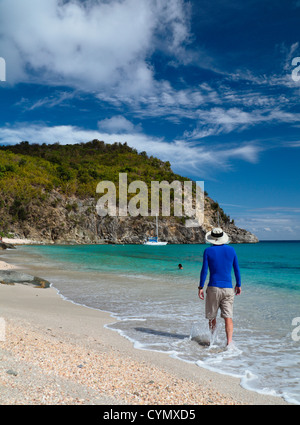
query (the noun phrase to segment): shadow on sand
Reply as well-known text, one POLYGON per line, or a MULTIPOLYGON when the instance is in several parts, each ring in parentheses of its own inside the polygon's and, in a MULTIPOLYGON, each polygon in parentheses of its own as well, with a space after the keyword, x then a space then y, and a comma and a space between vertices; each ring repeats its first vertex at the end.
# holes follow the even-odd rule
POLYGON ((204 346, 209 346, 210 342, 206 340, 201 340, 203 339, 198 336, 196 336, 191 338, 191 336, 186 334, 179 334, 156 330, 150 328, 140 327, 133 328, 137 331, 158 336, 169 337, 167 338, 182 339, 180 340, 186 339, 190 339, 193 341, 197 342, 199 345, 204 346))

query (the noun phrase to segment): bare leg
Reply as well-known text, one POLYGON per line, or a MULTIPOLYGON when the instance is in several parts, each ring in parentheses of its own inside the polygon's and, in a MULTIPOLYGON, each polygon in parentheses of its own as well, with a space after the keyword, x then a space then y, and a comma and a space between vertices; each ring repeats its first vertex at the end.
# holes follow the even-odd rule
POLYGON ((228 345, 232 342, 233 330, 233 320, 230 318, 224 318, 225 322, 225 329, 227 340, 227 345, 228 345))
POLYGON ((214 332, 216 328, 216 318, 212 320, 209 320, 209 327, 212 333, 214 333, 214 332))

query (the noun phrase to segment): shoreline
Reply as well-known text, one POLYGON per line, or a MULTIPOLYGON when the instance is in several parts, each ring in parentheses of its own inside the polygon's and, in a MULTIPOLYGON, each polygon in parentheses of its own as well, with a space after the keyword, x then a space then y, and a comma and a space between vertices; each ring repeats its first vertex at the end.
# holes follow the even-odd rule
POLYGON ((29 239, 23 238, 11 238, 3 237, 2 240, 3 244, 4 243, 15 245, 19 245, 42 244, 42 242, 37 241, 29 239))
POLYGON ((105 326, 116 321, 109 313, 77 304, 63 298, 53 286, 43 289, 20 284, 12 285, 0 285, 0 316, 6 321, 6 341, 0 341, 0 354, 2 358, 1 381, 0 404, 131 404, 149 405, 153 404, 228 405, 234 404, 263 405, 290 404, 281 398, 257 393, 240 387, 240 379, 210 371, 193 364, 172 358, 166 353, 142 350, 133 347, 132 342, 105 326), (10 370, 18 375, 9 374, 10 370))

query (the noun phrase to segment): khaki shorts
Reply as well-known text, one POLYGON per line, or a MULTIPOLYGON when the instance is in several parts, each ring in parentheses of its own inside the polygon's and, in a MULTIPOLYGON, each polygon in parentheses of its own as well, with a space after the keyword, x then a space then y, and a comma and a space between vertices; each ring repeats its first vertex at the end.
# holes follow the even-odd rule
POLYGON ((208 286, 206 293, 205 314, 207 319, 212 320, 217 317, 219 307, 221 311, 221 318, 232 318, 233 316, 234 289, 230 288, 223 288, 208 286))

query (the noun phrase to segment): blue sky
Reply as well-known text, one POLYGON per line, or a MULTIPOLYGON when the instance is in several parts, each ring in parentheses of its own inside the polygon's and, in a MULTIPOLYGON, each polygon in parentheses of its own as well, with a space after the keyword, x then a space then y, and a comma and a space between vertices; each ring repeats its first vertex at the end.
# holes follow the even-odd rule
POLYGON ((139 150, 171 162, 173 171, 196 180, 204 180, 206 190, 240 226, 253 232, 261 239, 300 239, 299 165, 300 161, 300 69, 296 58, 300 58, 300 0, 102 0, 0 0, 0 56, 6 61, 6 81, 0 83, 0 143, 14 144, 24 140, 34 143, 72 143, 85 142, 96 138, 111 143, 116 141, 125 142, 139 150))

